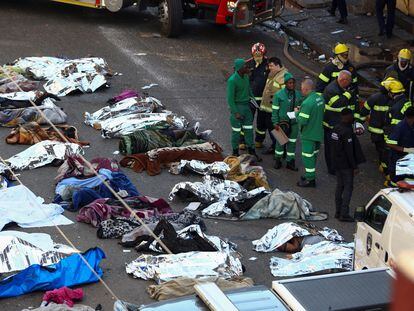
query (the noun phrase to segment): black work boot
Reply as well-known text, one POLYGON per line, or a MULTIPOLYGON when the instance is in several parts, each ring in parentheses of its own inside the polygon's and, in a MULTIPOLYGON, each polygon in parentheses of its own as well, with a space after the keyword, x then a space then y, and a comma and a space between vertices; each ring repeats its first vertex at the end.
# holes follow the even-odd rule
POLYGON ((286 168, 293 171, 298 171, 298 169, 295 165, 295 160, 291 160, 286 163, 286 168))
POLYGON ((316 187, 316 183, 315 180, 308 180, 304 179, 306 180, 301 179, 301 180, 297 182, 297 186, 302 187, 311 187, 315 188, 316 187))
POLYGON ((282 167, 282 163, 280 158, 276 157, 274 163, 274 169, 280 169, 282 167))
POLYGON ((239 155, 239 149, 233 149, 232 154, 232 156, 234 156, 238 157, 239 155))
POLYGON ((248 148, 248 152, 249 154, 254 156, 256 157, 256 161, 259 162, 263 161, 262 160, 257 154, 254 148, 248 148))

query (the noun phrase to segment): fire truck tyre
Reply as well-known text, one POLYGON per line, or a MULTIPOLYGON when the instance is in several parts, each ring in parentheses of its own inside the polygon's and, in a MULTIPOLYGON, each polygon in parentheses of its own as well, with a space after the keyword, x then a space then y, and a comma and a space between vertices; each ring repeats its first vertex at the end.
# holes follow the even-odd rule
POLYGON ((161 30, 162 34, 168 37, 176 37, 180 34, 182 26, 183 11, 182 4, 182 0, 160 0, 159 9, 159 18, 161 25, 161 30))

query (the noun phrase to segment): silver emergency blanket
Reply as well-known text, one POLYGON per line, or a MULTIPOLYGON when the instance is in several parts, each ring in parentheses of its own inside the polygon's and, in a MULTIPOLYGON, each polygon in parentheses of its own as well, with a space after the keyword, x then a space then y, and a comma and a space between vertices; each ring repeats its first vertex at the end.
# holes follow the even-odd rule
MULTIPOLYGON (((196 233, 205 240, 215 247, 217 251, 226 252, 228 253, 236 251, 237 245, 227 240, 221 238, 217 236, 212 236, 204 234, 200 226, 198 225, 191 225, 186 227, 181 230, 177 231, 177 238, 182 239, 187 239, 191 238, 190 233, 196 233)), ((164 252, 161 246, 154 240, 149 247, 152 250, 156 252, 164 252)), ((145 244, 146 242, 141 243, 145 244)))
POLYGON ((77 90, 86 93, 93 92, 107 83, 106 78, 110 71, 107 64, 104 59, 95 57, 75 59, 72 60, 68 59, 52 57, 29 57, 18 59, 12 66, 23 70, 37 80, 47 80, 43 87, 48 92, 58 96, 65 96, 70 93, 77 90))
POLYGON ((215 252, 189 252, 187 253, 160 255, 155 256, 151 255, 142 255, 126 266, 126 272, 136 278, 141 278, 145 280, 153 279, 158 283, 160 283, 180 277, 199 278, 213 276, 222 277, 226 279, 242 275, 242 265, 237 253, 215 252))
POLYGON ((152 113, 159 109, 163 107, 160 101, 153 97, 140 98, 136 97, 127 98, 116 103, 115 104, 106 106, 100 109, 93 113, 85 112, 85 124, 97 128, 101 128, 101 123, 106 120, 113 118, 129 115, 133 115, 143 113, 152 113))
POLYGON ((182 182, 175 185, 169 195, 169 199, 173 200, 176 195, 181 191, 188 191, 197 197, 199 201, 205 204, 209 204, 209 206, 202 211, 202 215, 218 216, 223 213, 230 215, 231 211, 226 205, 228 199, 237 196, 243 191, 248 192, 236 182, 219 179, 208 175, 203 177, 202 182, 182 182))
POLYGON ((36 91, 32 91, 24 92, 19 91, 19 92, 6 93, 0 94, 1 99, 2 98, 6 98, 11 100, 22 101, 35 100, 36 96, 36 91))
POLYGON ((398 176, 405 175, 409 175, 414 176, 414 154, 407 154, 407 155, 403 157, 403 158, 397 161, 396 166, 396 175, 398 176))
MULTIPOLYGON (((54 141, 46 140, 47 141, 42 141, 31 146, 22 152, 19 153, 6 160, 12 170, 20 170, 33 169, 47 165, 51 163, 55 160, 64 160, 67 155, 76 155, 83 154, 83 148, 77 144, 71 143, 66 143, 54 141)), ((0 163, 0 171, 4 171, 7 167, 5 165, 0 163)))
POLYGON ((182 160, 178 163, 175 163, 171 165, 169 172, 172 174, 178 175, 183 173, 187 171, 193 172, 202 175, 225 175, 230 171, 230 167, 225 162, 218 161, 211 163, 207 163, 203 161, 195 160, 182 160))
POLYGON ((5 273, 23 270, 34 264, 38 264, 43 266, 47 266, 59 262, 60 260, 77 251, 69 246, 54 243, 49 234, 41 233, 29 233, 14 231, 4 231, 0 233, 0 273, 5 273))
POLYGON ((293 191, 282 191, 276 188, 272 192, 272 193, 255 203, 241 218, 243 220, 249 220, 265 218, 273 218, 291 220, 326 220, 329 216, 325 213, 319 213, 314 211, 311 203, 293 191))
POLYGON ((313 245, 305 245, 301 252, 299 252, 292 254, 292 259, 287 259, 275 257, 272 257, 270 261, 270 267, 272 275, 276 277, 287 277, 307 274, 334 269, 338 269, 342 271, 349 271, 353 270, 353 263, 354 243, 341 243, 329 241, 323 241, 313 245))
POLYGON ((38 197, 26 187, 21 185, 11 187, 0 190, 0 231, 9 223, 14 222, 21 227, 24 228, 43 227, 61 225, 68 225, 74 223, 61 214, 65 211, 59 204, 44 204, 44 198, 38 197))
POLYGON ((173 127, 180 129, 184 129, 188 124, 188 123, 184 117, 180 117, 168 111, 166 111, 159 113, 143 113, 131 114, 108 119, 101 122, 101 137, 106 138, 121 137, 121 136, 130 134, 137 130, 146 128, 146 127, 154 125, 160 122, 167 122, 173 127))
POLYGON ((268 230, 264 236, 257 240, 252 241, 253 249, 258 252, 271 252, 277 250, 277 248, 284 244, 290 240, 294 237, 301 237, 305 236, 318 234, 324 236, 327 240, 339 242, 343 241, 344 239, 336 230, 326 227, 322 228, 324 229, 311 230, 292 222, 287 222, 278 225, 268 230))
MULTIPOLYGON (((40 307, 36 308, 23 309, 22 311, 94 311, 97 309, 84 305, 80 304, 76 304, 72 307, 67 306, 69 305, 63 304, 58 304, 51 302, 45 306, 41 305, 40 307)), ((124 309, 127 311, 132 311, 130 310, 124 309)))

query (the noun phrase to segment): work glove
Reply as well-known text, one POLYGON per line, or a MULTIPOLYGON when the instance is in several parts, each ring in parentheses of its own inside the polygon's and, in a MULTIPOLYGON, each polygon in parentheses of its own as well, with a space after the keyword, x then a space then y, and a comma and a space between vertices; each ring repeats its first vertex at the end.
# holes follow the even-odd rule
POLYGON ((354 131, 356 135, 362 135, 365 131, 365 129, 363 125, 359 122, 355 122, 354 131))
POLYGON ((412 148, 403 148, 403 151, 406 153, 414 153, 414 147, 410 147, 412 148))

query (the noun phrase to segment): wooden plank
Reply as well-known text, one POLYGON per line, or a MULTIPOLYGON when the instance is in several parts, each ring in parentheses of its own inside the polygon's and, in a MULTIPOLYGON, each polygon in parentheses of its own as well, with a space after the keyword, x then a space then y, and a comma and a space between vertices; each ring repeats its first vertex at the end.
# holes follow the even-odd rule
POLYGON ((208 308, 213 311, 239 311, 234 305, 215 283, 211 282, 207 283, 201 283, 194 286, 195 291, 208 308))

